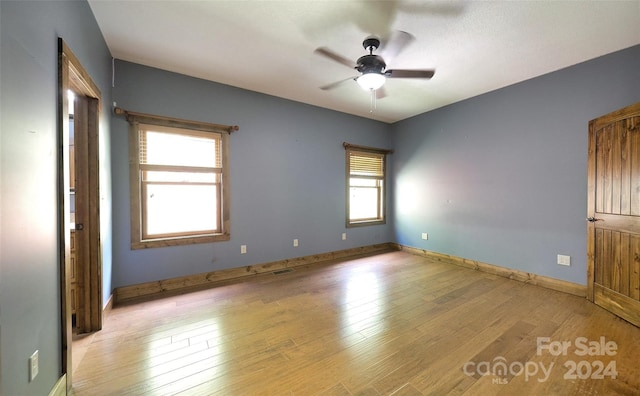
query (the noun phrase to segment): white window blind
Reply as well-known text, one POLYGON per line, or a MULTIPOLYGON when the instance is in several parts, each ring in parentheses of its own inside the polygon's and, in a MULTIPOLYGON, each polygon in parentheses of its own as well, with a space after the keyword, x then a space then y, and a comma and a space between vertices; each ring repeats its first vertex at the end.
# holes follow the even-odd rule
POLYGON ((222 168, 221 141, 221 134, 215 133, 199 133, 195 131, 189 133, 182 129, 148 125, 140 125, 139 152, 139 164, 200 167, 217 168, 222 168))
POLYGON ((359 176, 382 177, 384 176, 384 154, 372 153, 349 150, 349 171, 351 176, 359 176))

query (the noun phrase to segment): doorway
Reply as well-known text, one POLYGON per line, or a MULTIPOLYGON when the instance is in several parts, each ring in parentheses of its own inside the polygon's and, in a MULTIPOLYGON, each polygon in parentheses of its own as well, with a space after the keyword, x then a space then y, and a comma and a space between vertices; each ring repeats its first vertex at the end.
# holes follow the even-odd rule
POLYGON ((99 173, 99 114, 101 95, 96 85, 63 40, 59 38, 59 87, 58 104, 59 118, 58 131, 59 164, 58 168, 60 235, 60 273, 62 340, 61 339, 63 373, 66 377, 68 390, 72 384, 72 339, 75 325, 75 333, 89 333, 102 329, 102 268, 100 246, 100 196, 99 173), (69 100, 71 91, 75 100, 69 100), (73 147, 70 143, 73 132, 73 147), (72 174, 71 160, 74 170, 72 174))
POLYGON ((635 325, 640 327, 640 102, 593 120, 589 124, 588 177, 588 239, 587 243, 588 275, 588 299, 635 325))

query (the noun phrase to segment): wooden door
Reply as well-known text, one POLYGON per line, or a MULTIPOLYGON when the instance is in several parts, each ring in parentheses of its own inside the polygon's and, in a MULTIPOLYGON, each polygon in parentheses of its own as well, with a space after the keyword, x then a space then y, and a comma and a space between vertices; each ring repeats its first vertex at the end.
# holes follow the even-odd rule
POLYGON ((77 297, 76 306, 76 327, 78 333, 85 333, 100 330, 102 325, 102 306, 101 299, 102 283, 101 279, 99 221, 99 182, 98 119, 98 100, 84 95, 76 95, 74 120, 75 160, 75 261, 77 297))
POLYGON ((640 102, 625 108, 590 121, 589 127, 588 176, 588 298, 592 301, 633 324, 640 327, 640 102))

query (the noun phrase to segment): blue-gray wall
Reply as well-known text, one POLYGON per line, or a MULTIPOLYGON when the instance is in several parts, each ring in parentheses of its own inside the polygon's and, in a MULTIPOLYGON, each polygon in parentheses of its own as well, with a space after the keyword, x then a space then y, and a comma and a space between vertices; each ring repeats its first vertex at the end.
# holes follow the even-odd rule
POLYGON ((345 229, 345 152, 342 142, 386 148, 391 146, 390 126, 382 123, 164 71, 122 61, 116 61, 113 100, 125 110, 221 124, 238 125, 240 130, 230 135, 231 240, 227 242, 137 250, 130 250, 128 124, 121 116, 112 119, 112 153, 114 252, 113 281, 114 287, 327 252, 393 240, 392 217, 383 225, 345 229), (247 254, 240 255, 240 247, 247 244, 247 254), (293 248, 293 238, 299 239, 299 247, 293 248), (348 234, 346 242, 340 239, 343 232, 348 234))
POLYGON ((61 332, 58 246, 57 151, 58 36, 64 39, 102 91, 104 105, 101 118, 101 175, 103 260, 105 297, 111 290, 110 168, 109 146, 111 58, 88 4, 77 1, 0 1, 0 108, 1 112, 0 179, 1 230, 0 235, 0 395, 47 395, 61 374, 61 332), (35 350, 39 350, 39 374, 33 382, 28 383, 28 358, 35 350))
POLYGON ((394 148, 393 178, 395 185, 395 233, 399 243, 582 284, 586 284, 587 143, 589 120, 640 101, 640 45, 448 106, 392 125, 394 148), (571 267, 564 267, 556 264, 558 254, 571 255, 571 267), (429 240, 421 240, 421 232, 429 233, 429 240))

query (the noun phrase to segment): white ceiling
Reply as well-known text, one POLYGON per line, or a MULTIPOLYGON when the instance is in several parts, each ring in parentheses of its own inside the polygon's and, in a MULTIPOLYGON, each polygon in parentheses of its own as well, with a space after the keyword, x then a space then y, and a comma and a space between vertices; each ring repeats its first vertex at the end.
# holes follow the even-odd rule
POLYGON ((270 1, 266 0, 192 1, 88 0, 113 57, 271 95, 390 123, 640 43, 640 1, 401 1, 307 0, 270 1), (432 80, 393 79, 385 82, 386 97, 376 101, 373 113, 371 96, 353 81, 348 81, 333 90, 325 91, 318 87, 358 74, 354 70, 313 53, 316 48, 325 46, 349 59, 355 60, 366 53, 362 46, 363 39, 372 34, 383 39, 396 30, 407 31, 416 39, 386 66, 395 69, 437 69, 432 80))

